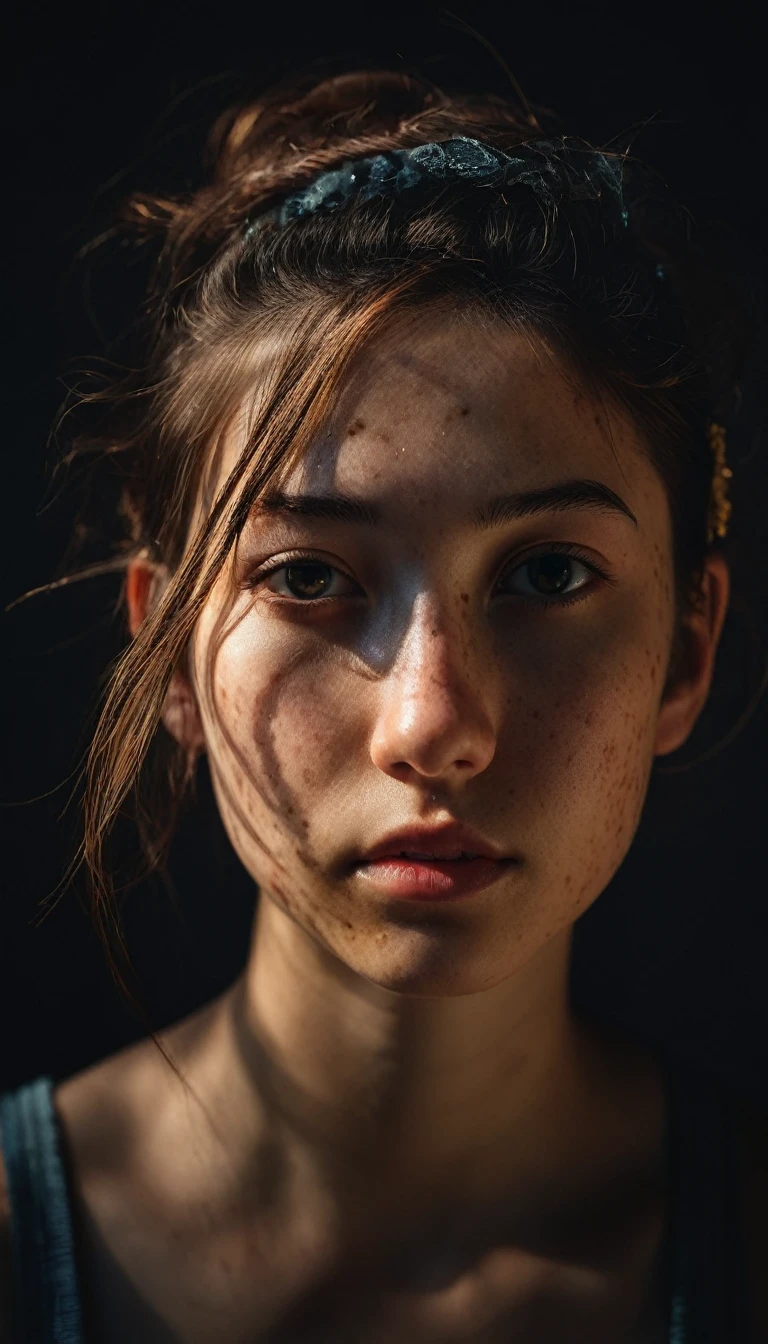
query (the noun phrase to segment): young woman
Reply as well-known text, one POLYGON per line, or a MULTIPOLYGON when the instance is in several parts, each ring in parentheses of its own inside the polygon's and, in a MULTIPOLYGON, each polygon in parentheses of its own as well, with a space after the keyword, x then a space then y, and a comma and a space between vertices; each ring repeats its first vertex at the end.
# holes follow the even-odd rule
POLYGON ((3 1340, 124 1343, 491 1344, 738 1344, 764 1338, 765 1133, 761 1116, 692 1069, 576 1015, 567 994, 573 924, 606 887, 633 842, 654 762, 685 743, 706 700, 729 598, 729 569, 720 547, 729 515, 724 427, 739 377, 740 337, 724 310, 694 302, 707 280, 675 214, 627 157, 545 134, 535 115, 491 95, 449 97, 410 75, 356 72, 276 90, 218 125, 213 179, 185 200, 136 202, 136 217, 163 234, 145 362, 126 382, 96 396, 99 444, 118 472, 130 642, 114 672, 89 760, 84 849, 100 920, 110 898, 103 846, 129 797, 153 862, 166 851, 174 816, 204 752, 224 826, 259 893, 248 963, 231 989, 183 1022, 55 1086, 39 1078, 0 1103, 5 1173, 3 1340))

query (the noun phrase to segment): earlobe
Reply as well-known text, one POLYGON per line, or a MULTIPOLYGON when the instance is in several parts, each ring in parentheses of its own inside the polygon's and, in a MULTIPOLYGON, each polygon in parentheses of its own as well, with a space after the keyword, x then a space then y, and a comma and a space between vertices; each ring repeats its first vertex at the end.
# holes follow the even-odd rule
MULTIPOLYGON (((205 740, 196 701, 188 679, 182 671, 177 669, 169 686, 162 714, 162 722, 167 730, 185 751, 194 755, 205 749, 205 740)), ((135 637, 167 580, 167 571, 144 557, 135 557, 129 564, 126 575, 126 599, 131 636, 135 637)))
POLYGON ((667 755, 682 746, 690 735, 707 699, 710 690, 717 650, 727 610, 730 591, 730 578, 727 563, 720 554, 714 553, 707 559, 702 579, 702 600, 698 609, 685 620, 685 654, 682 669, 667 688, 659 710, 654 756, 667 755))
POLYGON ((662 704, 658 717, 654 756, 668 755, 683 745, 690 735, 705 700, 696 695, 694 685, 689 681, 681 681, 669 689, 662 704))
POLYGON ((182 748, 195 755, 205 749, 205 741, 198 709, 193 692, 185 675, 178 670, 174 675, 167 693, 162 716, 163 723, 167 730, 176 740, 182 748))

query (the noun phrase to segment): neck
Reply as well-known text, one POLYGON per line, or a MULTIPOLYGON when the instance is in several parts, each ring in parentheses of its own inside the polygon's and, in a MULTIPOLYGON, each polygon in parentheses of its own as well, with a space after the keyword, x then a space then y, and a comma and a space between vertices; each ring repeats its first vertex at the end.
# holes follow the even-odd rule
POLYGON ((218 1137, 244 1179, 267 1141, 299 1179, 302 1197, 321 1192, 324 1207, 332 1206, 335 1222, 352 1226, 372 1216, 423 1219, 447 1206, 479 1209, 493 1200, 512 1200, 515 1207, 542 1210, 549 1192, 555 1209, 590 1186, 609 1145, 626 1126, 627 1087, 619 1098, 618 1074, 628 1049, 597 1036, 574 1018, 567 999, 572 929, 550 938, 527 965, 500 984, 468 996, 420 998, 390 991, 360 977, 328 952, 262 894, 247 970, 217 1004, 189 1061, 196 1091, 214 1106, 218 1137))
POLYGON ((570 1074, 576 1039, 566 1000, 569 936, 550 941, 519 974, 486 991, 461 997, 418 998, 386 990, 358 976, 285 917, 271 902, 260 907, 251 961, 241 987, 238 1015, 244 1063, 250 1069, 265 1055, 281 1066, 273 1075, 280 1112, 294 1133, 311 1133, 319 1151, 368 1168, 385 1164, 392 1175, 406 1180, 462 1162, 510 1129, 535 1128, 534 1113, 560 1093, 564 1069, 570 1074))

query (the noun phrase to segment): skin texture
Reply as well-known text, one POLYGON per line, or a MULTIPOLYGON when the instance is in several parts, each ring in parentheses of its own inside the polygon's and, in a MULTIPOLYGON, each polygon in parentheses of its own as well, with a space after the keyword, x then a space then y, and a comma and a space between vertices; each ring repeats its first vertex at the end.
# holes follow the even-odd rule
MULTIPOLYGON (((202 1107, 191 1107, 162 1059, 132 1105, 136 1114, 152 1095, 153 1120, 141 1160, 157 1206, 207 1211, 230 1269, 230 1302, 242 1259, 242 1230, 269 1206, 289 1256, 316 1264, 373 1256, 406 1228, 416 1245, 451 1244, 498 1201, 506 1207, 507 1229, 552 1254, 573 1210, 589 1207, 625 1173, 623 1215, 632 1216, 631 1181, 659 1164, 666 1115, 658 1077, 648 1053, 574 1020, 567 995, 573 924, 605 888, 632 844, 654 760, 685 742, 706 699, 729 594, 728 567, 718 554, 707 559, 702 608, 690 624, 686 674, 662 697, 673 633, 670 515, 664 490, 630 421, 592 398, 536 343, 491 320, 431 315, 378 341, 359 358, 326 434, 283 486, 288 491, 341 492, 381 507, 381 525, 253 515, 194 632, 190 677, 176 673, 164 723, 190 751, 206 750, 224 826, 260 893, 247 968, 230 991, 166 1038, 202 1107), (479 895, 441 906, 395 905, 350 871, 351 860, 396 826, 464 821, 519 863, 479 895), (549 512, 477 531, 470 514, 496 496, 570 478, 597 479, 619 495, 636 517, 588 509, 549 512), (605 581, 574 560, 569 589, 586 595, 572 606, 532 607, 519 594, 536 595, 523 561, 553 542, 568 543, 611 575, 605 581), (315 607, 290 596, 285 570, 249 587, 255 568, 297 548, 334 567, 332 600, 315 607)), ((126 588, 134 633, 149 609, 157 576, 145 561, 134 561, 126 588)), ((222 457, 219 484, 235 465, 243 442, 233 431, 222 457)), ((158 1298, 147 1252, 143 1292, 158 1298)))

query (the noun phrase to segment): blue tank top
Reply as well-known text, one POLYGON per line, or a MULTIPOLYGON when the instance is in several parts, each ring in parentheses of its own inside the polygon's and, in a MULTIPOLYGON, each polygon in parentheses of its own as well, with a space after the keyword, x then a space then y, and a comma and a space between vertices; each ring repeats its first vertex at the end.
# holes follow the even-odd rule
MULTIPOLYGON (((665 1064, 669 1103, 668 1156, 669 1201, 667 1226, 661 1262, 667 1311, 666 1344, 750 1344, 748 1300, 741 1202, 742 1177, 739 1134, 735 1104, 710 1077, 689 1064, 668 1060, 665 1064)), ((86 1344, 68 1182, 50 1078, 42 1077, 0 1097, 0 1144, 4 1157, 10 1204, 15 1296, 15 1344, 86 1344)))

